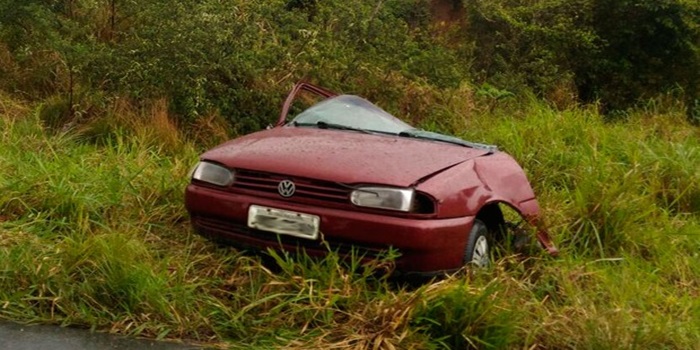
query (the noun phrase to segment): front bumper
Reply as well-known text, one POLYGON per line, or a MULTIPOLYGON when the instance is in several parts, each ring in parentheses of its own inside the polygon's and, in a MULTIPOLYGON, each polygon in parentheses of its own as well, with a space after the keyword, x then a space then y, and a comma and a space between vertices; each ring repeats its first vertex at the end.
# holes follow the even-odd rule
POLYGON ((454 270, 461 267, 467 237, 474 219, 472 216, 447 219, 422 219, 404 218, 294 203, 283 200, 264 198, 225 192, 191 184, 186 188, 185 199, 186 208, 190 214, 193 226, 197 233, 238 246, 257 249, 278 248, 293 251, 302 248, 310 255, 322 255, 330 250, 349 255, 352 247, 369 257, 379 254, 391 247, 399 251, 401 255, 396 261, 397 270, 404 272, 433 272, 454 270), (320 216, 320 230, 324 240, 309 240, 252 229, 247 226, 248 208, 252 204, 316 215, 320 216))

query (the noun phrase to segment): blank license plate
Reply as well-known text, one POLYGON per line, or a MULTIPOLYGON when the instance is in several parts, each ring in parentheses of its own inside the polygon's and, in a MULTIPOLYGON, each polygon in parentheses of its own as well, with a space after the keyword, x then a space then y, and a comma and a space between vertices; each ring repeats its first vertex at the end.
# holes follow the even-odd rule
POLYGON ((319 230, 320 217, 315 215, 300 213, 292 211, 283 210, 254 205, 250 205, 248 216, 248 227, 255 229, 304 238, 309 239, 317 239, 319 230))

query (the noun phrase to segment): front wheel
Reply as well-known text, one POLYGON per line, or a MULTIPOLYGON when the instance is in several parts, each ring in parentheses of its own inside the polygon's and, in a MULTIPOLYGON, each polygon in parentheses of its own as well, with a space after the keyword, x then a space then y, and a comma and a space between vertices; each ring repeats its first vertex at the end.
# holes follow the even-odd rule
POLYGON ((465 249, 463 261, 465 265, 470 264, 480 268, 489 267, 491 258, 490 255, 490 248, 491 238, 488 230, 485 224, 481 220, 476 219, 469 234, 467 244, 465 249))

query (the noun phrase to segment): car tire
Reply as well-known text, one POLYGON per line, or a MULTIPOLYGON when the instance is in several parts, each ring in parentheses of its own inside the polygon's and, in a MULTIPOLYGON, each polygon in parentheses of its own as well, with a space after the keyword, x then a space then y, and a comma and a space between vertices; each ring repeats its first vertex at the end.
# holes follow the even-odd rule
POLYGON ((476 219, 473 224, 467 240, 467 244, 465 248, 463 261, 464 265, 468 265, 483 268, 488 267, 491 262, 491 250, 492 240, 489 232, 485 224, 480 220, 476 219))

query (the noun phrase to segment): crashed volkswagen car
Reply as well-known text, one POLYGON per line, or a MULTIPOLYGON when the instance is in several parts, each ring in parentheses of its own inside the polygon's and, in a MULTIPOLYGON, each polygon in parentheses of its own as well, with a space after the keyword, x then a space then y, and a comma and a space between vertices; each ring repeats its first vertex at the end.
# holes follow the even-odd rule
POLYGON ((270 248, 294 251, 302 250, 311 255, 321 255, 333 250, 342 255, 357 249, 368 260, 392 248, 400 254, 395 262, 398 272, 432 273, 456 270, 471 263, 481 266, 488 265, 491 248, 504 224, 501 206, 510 206, 535 228, 539 243, 553 255, 557 252, 539 221, 538 203, 524 172, 515 160, 495 147, 414 128, 364 99, 353 95, 338 95, 323 88, 303 82, 296 84, 283 104, 279 119, 274 127, 231 140, 204 153, 193 171, 185 195, 185 204, 195 231, 200 235, 247 249, 260 250, 270 248), (321 101, 292 116, 289 109, 301 92, 318 95, 321 101))

